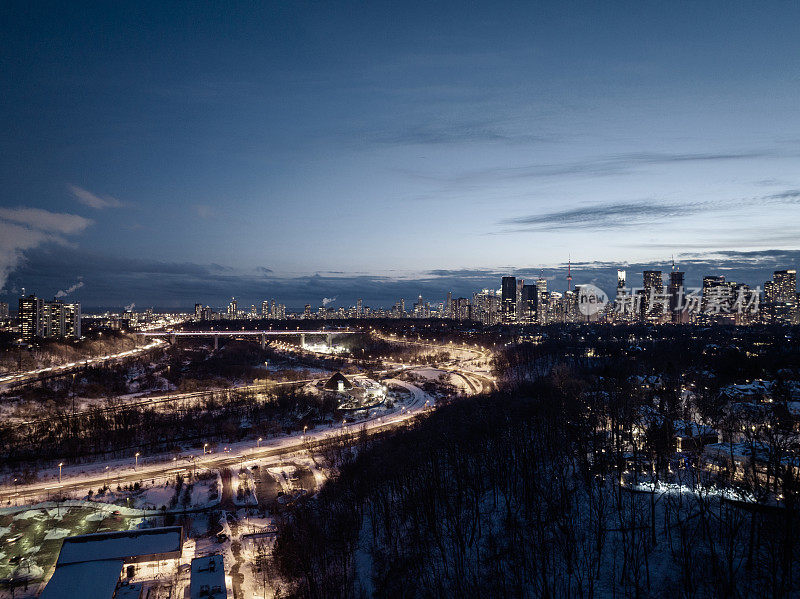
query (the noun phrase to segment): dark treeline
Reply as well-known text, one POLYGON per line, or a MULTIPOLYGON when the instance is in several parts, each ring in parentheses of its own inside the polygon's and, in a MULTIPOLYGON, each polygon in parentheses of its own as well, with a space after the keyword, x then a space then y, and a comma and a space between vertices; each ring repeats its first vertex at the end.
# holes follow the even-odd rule
POLYGON ((495 358, 495 371, 512 383, 531 381, 549 373, 555 364, 568 364, 577 368, 595 368, 602 363, 625 362, 631 375, 645 376, 654 374, 678 377, 693 373, 706 373, 706 378, 715 378, 718 385, 763 377, 782 376, 781 371, 800 369, 800 329, 783 327, 715 327, 703 328, 691 326, 605 326, 553 325, 525 330, 513 338, 522 340, 499 350, 495 358))
MULTIPOLYGON (((289 597, 658 597, 790 597, 800 593, 800 545, 797 541, 800 484, 796 462, 785 458, 796 454, 795 419, 777 409, 746 433, 753 447, 767 446, 766 467, 708 469, 696 453, 675 454, 673 423, 702 413, 722 415, 720 390, 702 385, 690 399, 684 394, 686 369, 731 380, 743 375, 791 370, 797 363, 797 350, 785 335, 766 330, 751 338, 734 331, 701 339, 677 328, 659 341, 651 334, 598 343, 603 359, 585 359, 581 328, 552 343, 511 345, 501 356, 506 372, 531 367, 535 361, 568 347, 577 348, 530 384, 508 377, 504 389, 488 396, 457 399, 404 429, 377 439, 360 438, 354 451, 340 451, 329 459, 339 472, 319 493, 280 518, 274 565, 289 597), (641 376, 659 374, 659 385, 641 384, 641 376), (729 351, 744 359, 731 366, 729 351)), ((729 427, 741 431, 741 421, 729 427)))

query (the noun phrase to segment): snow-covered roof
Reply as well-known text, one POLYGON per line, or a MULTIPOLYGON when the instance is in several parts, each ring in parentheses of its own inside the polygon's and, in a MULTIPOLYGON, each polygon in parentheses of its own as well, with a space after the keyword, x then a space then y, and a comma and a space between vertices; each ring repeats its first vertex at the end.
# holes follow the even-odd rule
POLYGON ((127 561, 142 561, 135 559, 153 555, 174 554, 177 558, 182 551, 183 533, 180 526, 98 533, 65 538, 57 562, 58 566, 74 563, 111 559, 121 559, 127 561))
POLYGON ((674 423, 675 435, 681 437, 690 437, 713 436, 717 436, 717 431, 713 428, 709 426, 689 421, 676 420, 674 423))
POLYGON ((191 566, 190 593, 191 599, 207 598, 212 599, 223 599, 227 598, 227 591, 225 581, 224 561, 223 556, 218 554, 207 556, 192 559, 191 566))
POLYGON ((112 598, 123 567, 123 559, 102 559, 95 561, 88 561, 58 566, 41 595, 39 599, 73 599, 77 597, 88 597, 100 599, 112 598))

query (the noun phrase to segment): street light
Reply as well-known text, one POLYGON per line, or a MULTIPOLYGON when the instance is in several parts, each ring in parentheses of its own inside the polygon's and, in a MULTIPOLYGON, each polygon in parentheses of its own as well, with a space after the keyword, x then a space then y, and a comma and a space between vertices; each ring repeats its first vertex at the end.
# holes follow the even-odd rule
POLYGON ((208 443, 204 443, 203 448, 203 453, 205 456, 206 452, 206 448, 208 447, 208 443))
POLYGON ((61 484, 62 476, 62 470, 63 462, 61 462, 58 464, 59 468, 59 484, 61 484))
POLYGON ((261 438, 263 437, 259 437, 257 440, 257 447, 260 447, 260 444, 263 439, 261 438))
POLYGON ((138 458, 140 454, 141 453, 137 452, 135 454, 135 471, 138 467, 138 458))

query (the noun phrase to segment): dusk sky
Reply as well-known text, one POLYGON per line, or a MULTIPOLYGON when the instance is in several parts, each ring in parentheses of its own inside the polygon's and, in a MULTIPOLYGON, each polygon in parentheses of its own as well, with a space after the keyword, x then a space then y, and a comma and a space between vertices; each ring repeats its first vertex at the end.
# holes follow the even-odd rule
POLYGON ((800 3, 620 2, 463 3, 153 3, 111 4, 5 2, 0 9, 0 289, 0 299, 13 302, 23 287, 46 298, 75 287, 69 296, 90 306, 191 307, 195 301, 218 306, 234 295, 247 305, 272 296, 292 307, 336 296, 335 306, 356 301, 386 305, 421 293, 432 301, 498 284, 500 273, 545 274, 563 289, 567 256, 577 263, 573 281, 608 284, 627 263, 630 280, 648 264, 668 270, 672 254, 694 285, 702 274, 718 274, 760 286, 774 269, 800 266, 800 3))

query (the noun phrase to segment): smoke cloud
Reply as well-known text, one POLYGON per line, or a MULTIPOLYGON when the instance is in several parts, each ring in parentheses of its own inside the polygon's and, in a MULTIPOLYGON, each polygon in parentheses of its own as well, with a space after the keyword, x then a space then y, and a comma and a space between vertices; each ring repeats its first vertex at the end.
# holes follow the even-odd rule
POLYGON ((59 290, 55 295, 56 298, 60 298, 65 297, 84 286, 84 281, 79 281, 73 285, 65 290, 59 290))
POLYGON ((336 297, 331 297, 333 298, 324 297, 322 301, 323 306, 326 307, 330 304, 334 302, 336 299, 336 297))

